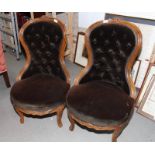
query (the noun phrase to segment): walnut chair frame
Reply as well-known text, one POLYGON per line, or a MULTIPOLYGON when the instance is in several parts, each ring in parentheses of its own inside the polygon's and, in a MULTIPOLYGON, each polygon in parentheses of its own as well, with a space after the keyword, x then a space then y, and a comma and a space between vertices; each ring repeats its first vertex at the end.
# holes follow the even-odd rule
MULTIPOLYGON (((27 44, 26 43, 23 36, 25 29, 32 24, 40 22, 44 22, 55 23, 61 28, 63 34, 62 38, 63 38, 60 44, 59 51, 59 60, 62 70, 64 73, 66 79, 66 83, 70 85, 70 76, 68 71, 65 65, 64 57, 67 40, 66 37, 66 32, 65 25, 59 20, 55 18, 50 18, 46 16, 42 16, 41 18, 37 18, 32 20, 30 20, 26 23, 23 26, 20 30, 19 35, 19 39, 25 51, 26 55, 26 59, 25 64, 23 68, 20 72, 16 79, 16 81, 20 81, 22 78, 22 77, 30 65, 31 61, 31 58, 30 51, 27 44)), ((20 123, 23 124, 24 122, 24 115, 40 116, 49 115, 47 114, 52 114, 56 113, 57 115, 57 123, 59 127, 63 127, 61 126, 63 125, 61 120, 64 108, 65 108, 65 104, 64 103, 54 108, 46 110, 41 111, 29 110, 17 107, 14 107, 15 110, 18 114, 20 118, 20 123)))
MULTIPOLYGON (((132 80, 131 73, 132 67, 141 50, 142 44, 142 35, 138 27, 135 25, 129 22, 118 19, 108 19, 110 20, 99 21, 93 24, 86 30, 85 37, 85 41, 86 47, 88 54, 88 63, 86 67, 78 74, 74 81, 74 86, 80 85, 79 84, 81 79, 88 73, 91 68, 93 64, 93 55, 91 45, 89 41, 89 37, 91 32, 96 28, 104 24, 116 24, 127 27, 133 31, 136 37, 136 44, 134 49, 128 59, 127 62, 125 69, 125 74, 127 82, 129 87, 130 97, 132 97, 134 100, 136 97, 136 90, 134 84, 132 80)), ((126 126, 128 125, 129 121, 132 116, 134 109, 134 105, 132 109, 132 110, 127 120, 116 125, 101 126, 97 126, 93 124, 83 121, 76 117, 73 113, 68 110, 68 116, 71 124, 69 128, 72 132, 74 130, 75 124, 76 123, 77 123, 87 128, 93 129, 97 131, 111 131, 113 132, 112 137, 112 141, 115 142, 116 142, 118 137, 126 126)))

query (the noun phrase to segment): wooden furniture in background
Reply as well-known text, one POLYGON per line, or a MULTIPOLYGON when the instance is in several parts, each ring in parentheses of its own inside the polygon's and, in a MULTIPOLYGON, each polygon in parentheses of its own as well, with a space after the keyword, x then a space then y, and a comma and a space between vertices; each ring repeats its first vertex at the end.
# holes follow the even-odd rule
POLYGON ((15 12, 11 12, 5 13, 7 12, 4 12, 0 13, 0 29, 2 36, 2 40, 4 52, 5 51, 9 52, 15 55, 18 61, 20 58, 21 49, 19 41, 17 34, 18 36, 18 29, 17 14, 15 12))

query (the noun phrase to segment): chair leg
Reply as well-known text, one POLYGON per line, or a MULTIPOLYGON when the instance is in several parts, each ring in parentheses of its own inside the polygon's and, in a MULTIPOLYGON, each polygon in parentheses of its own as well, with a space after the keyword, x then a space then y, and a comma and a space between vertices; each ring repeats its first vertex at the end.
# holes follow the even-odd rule
POLYGON ((63 126, 62 121, 62 116, 64 108, 60 110, 57 112, 57 123, 60 128, 63 126))
POLYGON ((116 128, 113 133, 112 138, 112 142, 117 142, 117 139, 123 130, 125 128, 122 127, 118 127, 120 128, 116 128))
POLYGON ((17 109, 16 110, 16 111, 20 117, 20 123, 23 124, 24 122, 24 114, 22 112, 17 109))
POLYGON ((4 72, 3 75, 4 80, 7 87, 8 88, 11 86, 10 83, 9 79, 8 74, 7 72, 4 72))
POLYGON ((72 131, 73 131, 75 126, 75 122, 71 115, 69 114, 68 116, 71 124, 70 125, 69 130, 72 131))

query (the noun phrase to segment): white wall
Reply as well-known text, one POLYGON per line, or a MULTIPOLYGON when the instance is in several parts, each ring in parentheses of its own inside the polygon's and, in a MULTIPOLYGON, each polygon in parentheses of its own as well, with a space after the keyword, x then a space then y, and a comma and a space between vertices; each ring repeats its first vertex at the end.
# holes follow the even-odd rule
POLYGON ((93 12, 79 12, 79 27, 83 27, 83 28, 87 27, 93 23, 99 20, 103 20, 105 15, 105 13, 103 12, 97 12, 99 13, 93 12))
MULTIPOLYGON (((105 12, 79 12, 79 27, 81 27, 85 28, 92 24, 93 23, 99 20, 103 20, 105 16, 105 12)), ((141 13, 139 12, 140 13, 134 12, 122 12, 124 13, 117 12, 113 12, 114 14, 127 15, 125 16, 139 17, 151 19, 154 19, 155 21, 155 13, 149 12, 150 13, 142 12, 141 13)))

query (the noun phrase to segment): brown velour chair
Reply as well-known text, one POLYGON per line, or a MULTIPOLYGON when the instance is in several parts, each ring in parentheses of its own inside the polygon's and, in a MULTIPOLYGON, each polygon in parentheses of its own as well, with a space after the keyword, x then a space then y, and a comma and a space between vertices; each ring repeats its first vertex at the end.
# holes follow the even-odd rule
POLYGON ((69 74, 66 68, 64 60, 64 53, 66 46, 66 32, 65 27, 63 23, 57 19, 45 17, 38 18, 31 20, 24 24, 19 33, 19 38, 23 47, 24 47, 26 55, 26 62, 24 67, 21 71, 17 78, 17 81, 12 88, 10 93, 12 105, 20 117, 20 122, 24 124, 24 114, 37 116, 41 116, 50 114, 55 113, 57 114, 57 122, 59 127, 63 126, 61 120, 62 115, 65 105, 66 97, 66 93, 68 92, 70 85, 70 79, 69 74))
POLYGON ((88 63, 86 67, 81 71, 79 75, 75 78, 74 85, 70 90, 67 96, 67 101, 68 115, 71 123, 70 130, 73 130, 75 122, 85 127, 96 130, 105 131, 113 131, 112 141, 117 141, 117 138, 126 126, 131 118, 134 109, 135 89, 131 76, 131 70, 134 63, 141 50, 142 40, 141 32, 138 27, 131 23, 117 19, 110 20, 100 21, 90 26, 87 30, 85 34, 85 38, 86 48, 88 52, 88 63))

